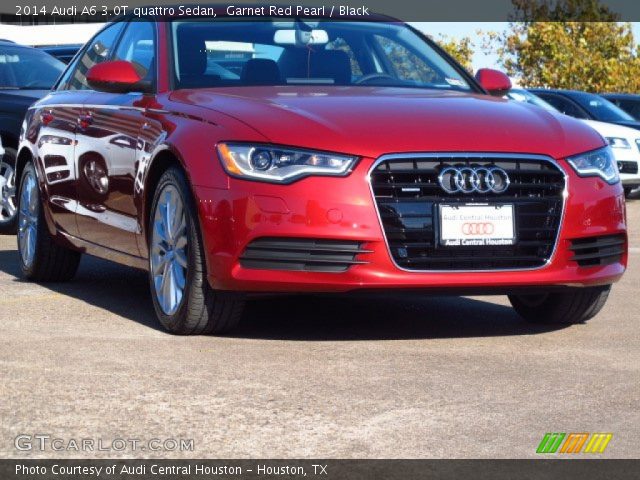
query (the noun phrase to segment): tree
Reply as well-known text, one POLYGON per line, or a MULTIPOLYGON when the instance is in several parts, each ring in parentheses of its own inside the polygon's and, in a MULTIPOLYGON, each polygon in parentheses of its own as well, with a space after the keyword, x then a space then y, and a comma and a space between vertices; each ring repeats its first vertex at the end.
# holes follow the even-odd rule
POLYGON ((517 77, 524 86, 577 89, 594 92, 611 91, 640 92, 640 63, 639 52, 629 23, 619 23, 612 20, 618 17, 594 0, 566 0, 554 3, 547 0, 535 1, 513 0, 516 10, 516 17, 523 21, 510 22, 508 31, 502 34, 490 33, 485 37, 485 49, 493 50, 498 54, 499 62, 509 75, 517 77), (535 21, 541 19, 548 21, 535 21))
POLYGON ((440 38, 437 43, 450 55, 469 71, 472 72, 472 61, 474 53, 474 44, 469 37, 464 37, 458 40, 443 34, 440 34, 440 38))

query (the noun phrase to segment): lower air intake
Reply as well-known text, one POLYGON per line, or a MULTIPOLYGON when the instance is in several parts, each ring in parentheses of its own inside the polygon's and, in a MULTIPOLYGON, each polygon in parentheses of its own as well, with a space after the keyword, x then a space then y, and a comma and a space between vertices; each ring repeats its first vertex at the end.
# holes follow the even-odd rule
POLYGON ((625 235, 611 235, 609 236, 603 236, 584 238, 572 240, 570 249, 574 254, 571 260, 576 261, 580 267, 602 266, 620 262, 625 251, 625 235))
POLYGON ((321 272, 343 272, 354 265, 369 263, 356 257, 360 254, 372 253, 363 248, 363 242, 353 241, 293 238, 260 238, 251 242, 240 257, 240 263, 242 267, 252 269, 321 272))

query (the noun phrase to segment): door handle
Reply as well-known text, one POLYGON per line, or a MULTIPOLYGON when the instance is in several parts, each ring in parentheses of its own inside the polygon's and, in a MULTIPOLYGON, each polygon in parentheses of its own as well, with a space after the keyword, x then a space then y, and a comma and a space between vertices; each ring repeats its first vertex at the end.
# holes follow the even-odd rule
POLYGON ((78 124, 81 129, 85 129, 89 127, 93 122, 93 118, 91 114, 84 114, 79 116, 77 120, 78 124))

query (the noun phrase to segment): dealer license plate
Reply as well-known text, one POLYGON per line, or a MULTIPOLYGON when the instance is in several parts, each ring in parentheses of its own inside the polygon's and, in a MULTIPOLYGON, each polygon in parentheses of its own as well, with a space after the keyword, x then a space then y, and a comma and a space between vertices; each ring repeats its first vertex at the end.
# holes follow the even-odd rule
POLYGON ((444 246, 492 246, 511 245, 515 244, 514 208, 512 204, 481 205, 477 204, 467 204, 465 205, 440 205, 440 244, 444 246))

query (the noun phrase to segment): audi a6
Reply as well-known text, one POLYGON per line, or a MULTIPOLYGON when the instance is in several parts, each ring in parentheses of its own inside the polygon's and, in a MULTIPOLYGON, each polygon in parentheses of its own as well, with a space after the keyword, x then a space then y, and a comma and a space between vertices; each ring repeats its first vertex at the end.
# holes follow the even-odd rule
POLYGON ((604 306, 612 284, 622 276, 628 261, 624 193, 611 149, 598 133, 573 118, 502 98, 512 85, 503 73, 485 68, 472 77, 428 38, 404 23, 378 16, 375 21, 286 18, 236 21, 221 14, 215 20, 180 18, 121 19, 107 25, 81 49, 51 91, 28 111, 22 128, 16 173, 18 179, 18 248, 23 275, 34 282, 71 280, 84 253, 148 270, 151 298, 160 323, 176 334, 225 333, 238 324, 245 299, 255 293, 341 292, 405 290, 454 295, 506 294, 519 315, 532 322, 571 324, 588 320, 604 306))

